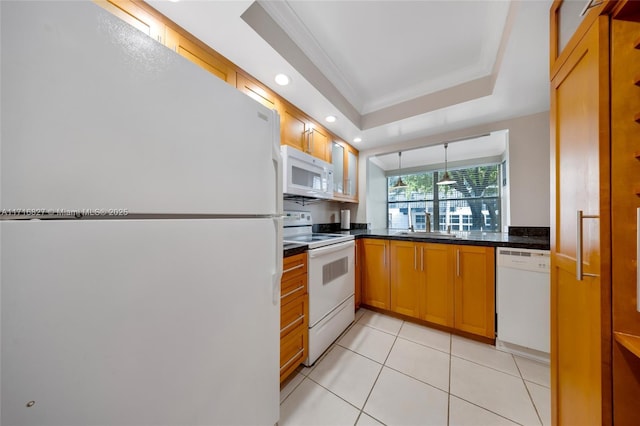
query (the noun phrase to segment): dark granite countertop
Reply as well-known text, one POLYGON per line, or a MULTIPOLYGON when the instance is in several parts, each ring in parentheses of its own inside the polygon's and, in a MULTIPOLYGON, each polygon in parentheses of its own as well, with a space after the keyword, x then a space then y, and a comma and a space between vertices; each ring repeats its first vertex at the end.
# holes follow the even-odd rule
POLYGON ((283 257, 287 257, 306 252, 308 248, 309 247, 305 244, 295 243, 285 243, 283 246, 284 254, 283 252, 283 257))
POLYGON ((437 237, 438 232, 431 235, 424 233, 417 233, 413 235, 400 235, 406 231, 395 229, 385 229, 371 230, 355 229, 357 230, 345 231, 358 238, 379 238, 393 240, 398 240, 435 243, 467 245, 522 248, 529 249, 550 250, 550 244, 549 238, 543 237, 537 237, 516 236, 505 233, 491 233, 479 231, 457 232, 452 233, 457 238, 447 238, 437 237))
MULTIPOLYGON (((373 238, 404 241, 467 245, 499 247, 508 247, 529 249, 550 250, 550 241, 548 237, 544 236, 528 236, 510 235, 507 233, 492 233, 479 231, 457 232, 452 233, 457 238, 447 238, 442 236, 438 237, 438 233, 418 233, 406 235, 402 235, 407 230, 391 229, 378 229, 374 230, 360 229, 353 229, 349 231, 333 231, 330 233, 337 233, 354 235, 355 239, 366 238, 373 238)), ((307 245, 301 244, 285 244, 284 249, 284 257, 290 256, 304 252, 308 249, 307 245)))

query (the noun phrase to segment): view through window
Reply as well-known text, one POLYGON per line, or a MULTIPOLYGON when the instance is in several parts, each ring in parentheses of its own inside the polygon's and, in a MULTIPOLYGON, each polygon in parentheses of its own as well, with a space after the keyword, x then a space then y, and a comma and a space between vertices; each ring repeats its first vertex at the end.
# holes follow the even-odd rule
POLYGON ((427 220, 427 212, 431 216, 431 231, 445 231, 450 227, 451 232, 479 230, 491 232, 501 232, 501 222, 500 178, 501 164, 493 164, 448 170, 455 183, 447 185, 435 185, 442 176, 443 171, 432 171, 401 176, 407 187, 394 189, 393 185, 398 180, 398 176, 391 176, 387 178, 388 195, 387 199, 388 215, 388 228, 408 229, 411 225, 416 230, 426 230, 427 220))

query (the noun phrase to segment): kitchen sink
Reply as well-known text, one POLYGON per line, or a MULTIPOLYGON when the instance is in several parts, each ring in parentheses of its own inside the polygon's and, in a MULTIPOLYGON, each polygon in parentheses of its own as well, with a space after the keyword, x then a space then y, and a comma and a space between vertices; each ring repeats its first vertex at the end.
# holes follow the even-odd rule
POLYGON ((444 233, 436 232, 426 232, 406 231, 402 231, 395 234, 395 235, 400 236, 414 237, 418 238, 433 239, 455 239, 460 238, 455 234, 444 233))

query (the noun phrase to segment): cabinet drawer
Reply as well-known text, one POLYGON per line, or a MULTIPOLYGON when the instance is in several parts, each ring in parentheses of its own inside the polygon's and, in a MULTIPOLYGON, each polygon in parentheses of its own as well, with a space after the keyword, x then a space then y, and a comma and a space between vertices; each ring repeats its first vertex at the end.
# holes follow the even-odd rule
POLYGON ((294 330, 281 339, 280 346, 280 374, 281 382, 295 370, 304 360, 307 354, 306 349, 307 347, 308 331, 306 327, 298 326, 294 330))
POLYGON ((295 277, 307 274, 307 253, 302 253, 300 254, 284 258, 283 261, 283 271, 282 282, 287 281, 295 277))
POLYGON ((307 274, 284 281, 282 281, 281 286, 281 304, 283 305, 288 303, 293 300, 306 294, 307 292, 307 274))
POLYGON ((281 337, 283 337, 296 329, 296 327, 302 326, 306 328, 308 326, 307 313, 307 296, 303 295, 282 306, 281 309, 281 337))

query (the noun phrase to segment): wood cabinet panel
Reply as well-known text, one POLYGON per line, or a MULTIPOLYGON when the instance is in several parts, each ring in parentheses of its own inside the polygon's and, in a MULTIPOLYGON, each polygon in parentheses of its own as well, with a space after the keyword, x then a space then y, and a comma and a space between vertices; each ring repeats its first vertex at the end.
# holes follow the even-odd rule
POLYGON ((615 339, 613 346, 613 424, 618 425, 635 425, 638 421, 638 405, 637 398, 640 393, 640 313, 637 309, 638 295, 637 283, 638 277, 638 259, 637 244, 640 197, 635 193, 640 187, 640 121, 633 118, 640 117, 640 87, 634 83, 640 75, 640 2, 622 2, 617 18, 611 21, 611 146, 612 154, 611 181, 615 183, 611 188, 612 206, 612 294, 613 328, 615 339))
POLYGON ((424 276, 419 298, 420 304, 420 319, 445 326, 454 327, 454 282, 453 278, 454 272, 454 259, 452 246, 444 244, 420 244, 421 264, 424 276))
MULTIPOLYGON (((308 270, 307 257, 307 253, 301 253, 296 255, 291 256, 283 258, 283 270, 282 281, 286 281, 299 276, 306 276, 308 270)), ((286 293, 283 287, 282 294, 286 293)))
POLYGON ((165 44, 165 24, 147 11, 143 6, 140 1, 126 0, 97 0, 94 2, 116 16, 160 43, 165 44))
POLYGON ((281 306, 281 330, 280 328, 281 338, 294 331, 298 328, 308 323, 306 319, 307 311, 307 301, 305 297, 298 297, 290 302, 281 306))
POLYGON ((363 260, 362 273, 362 303, 382 309, 390 309, 389 258, 389 241, 376 239, 363 239, 363 245, 362 256, 363 260))
POLYGON ((273 109, 277 109, 278 105, 278 99, 276 95, 261 84, 259 82, 248 76, 238 72, 236 75, 236 88, 268 108, 273 109))
POLYGON ((167 26, 166 31, 166 46, 173 50, 182 56, 218 77, 231 85, 236 86, 236 69, 234 65, 216 52, 204 45, 189 37, 167 26))
POLYGON ((289 145, 304 152, 308 152, 307 135, 307 124, 306 119, 302 117, 300 113, 290 105, 285 103, 280 110, 281 120, 281 144, 289 145))
POLYGON ((421 259, 419 259, 420 248, 418 244, 408 241, 390 241, 390 309, 395 312, 414 317, 418 317, 419 313, 419 291, 422 286, 422 281, 423 275, 420 267, 421 263, 421 259))
POLYGON ((355 301, 355 309, 357 310, 360 306, 362 302, 362 282, 363 248, 363 240, 359 239, 355 241, 355 293, 354 297, 355 301))
POLYGON ((571 52, 551 82, 551 161, 552 165, 551 276, 551 353, 552 417, 554 424, 610 424, 609 414, 602 408, 609 405, 609 372, 611 344, 610 336, 609 267, 608 239, 609 219, 609 125, 608 56, 609 32, 608 17, 604 16, 597 19, 571 52), (583 210, 585 215, 598 216, 581 221, 577 219, 577 210, 583 210), (579 265, 583 268, 585 275, 580 281, 576 276, 579 265), (578 233, 582 233, 582 248, 576 244, 578 233), (581 253, 582 261, 577 263, 581 253))
POLYGON ((309 146, 308 153, 315 157, 327 162, 331 162, 331 142, 327 131, 318 126, 314 126, 309 129, 308 142, 309 146))
POLYGON ((490 338, 495 338, 495 249, 487 247, 465 246, 454 246, 455 255, 454 318, 454 325, 456 329, 490 338))
POLYGON ((304 330, 302 327, 298 327, 281 339, 280 358, 280 381, 281 383, 303 362, 307 355, 308 341, 308 330, 304 330))
POLYGON ((280 382, 284 381, 308 355, 308 319, 307 252, 283 258, 283 275, 281 281, 281 316, 280 367, 280 382))

